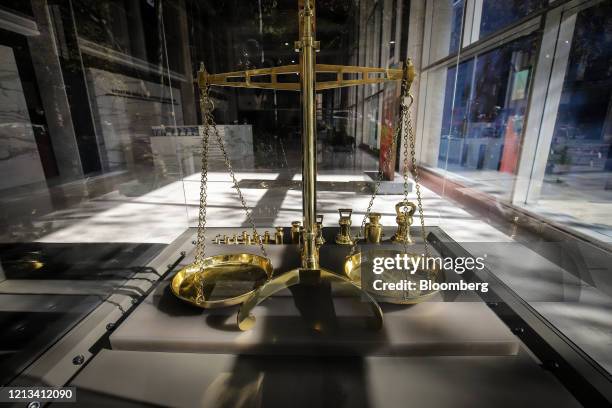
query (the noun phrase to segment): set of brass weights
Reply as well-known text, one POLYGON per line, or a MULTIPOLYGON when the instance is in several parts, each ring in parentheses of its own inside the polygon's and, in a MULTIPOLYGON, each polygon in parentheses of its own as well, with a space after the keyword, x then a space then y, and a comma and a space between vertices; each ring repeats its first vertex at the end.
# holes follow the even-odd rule
MULTIPOLYGON (((413 242, 410 232, 410 227, 413 222, 413 215, 417 208, 414 203, 407 201, 401 201, 395 205, 397 230, 391 238, 392 242, 412 244, 413 242)), ((383 226, 380 221, 382 214, 375 212, 370 212, 367 217, 369 220, 364 227, 364 242, 376 244, 380 243, 384 237, 383 226)), ((354 245, 355 240, 351 235, 351 228, 352 222, 351 217, 352 213, 352 209, 339 209, 339 222, 340 230, 335 239, 335 242, 340 245, 354 245)))
MULTIPOLYGON (((231 236, 219 234, 212 240, 214 244, 223 245, 246 245, 273 244, 280 245, 284 244, 284 238, 283 227, 275 227, 274 236, 267 230, 260 236, 256 231, 252 236, 245 231, 231 236)), ((410 227, 413 223, 413 215, 418 207, 411 201, 400 201, 395 206, 397 230, 391 238, 391 242, 413 244, 410 232, 410 227)), ((340 208, 339 213, 339 231, 335 238, 335 243, 341 245, 353 245, 355 241, 351 234, 352 216, 352 208, 340 208)), ((371 212, 368 216, 369 221, 364 225, 364 239, 366 243, 379 244, 384 237, 383 226, 380 221, 381 213, 371 212)), ((292 221, 291 226, 291 243, 296 244, 300 243, 303 227, 300 221, 292 221)), ((322 227, 323 215, 318 215, 316 225, 316 243, 319 247, 325 243, 322 233, 322 227)))
MULTIPOLYGON (((413 202, 403 201, 396 204, 395 208, 397 213, 396 220, 398 227, 396 232, 391 239, 391 241, 401 243, 413 243, 409 230, 413 222, 413 215, 417 207, 413 202)), ((351 228, 352 222, 351 217, 353 209, 347 208, 338 209, 339 215, 339 231, 335 238, 335 243, 341 245, 354 245, 359 237, 353 238, 351 234, 351 228)), ((366 223, 364 229, 364 238, 367 243, 380 243, 384 235, 383 230, 383 225, 380 223, 381 213, 370 213, 368 216, 370 222, 366 223)), ((296 244, 300 243, 300 239, 303 229, 300 221, 292 221, 291 233, 292 243, 296 244)), ((316 242, 318 246, 322 245, 325 241, 322 235, 322 227, 323 215, 318 215, 316 225, 316 242)))

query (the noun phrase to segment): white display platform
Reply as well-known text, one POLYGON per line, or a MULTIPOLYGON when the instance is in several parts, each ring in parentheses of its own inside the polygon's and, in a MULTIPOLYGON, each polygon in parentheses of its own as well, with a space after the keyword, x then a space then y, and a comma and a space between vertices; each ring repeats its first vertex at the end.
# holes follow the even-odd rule
MULTIPOLYGON (((519 341, 493 312, 481 301, 427 302, 410 306, 384 305, 384 325, 380 332, 365 328, 366 310, 359 313, 355 307, 355 301, 360 306, 366 305, 358 299, 333 297, 333 307, 330 300, 324 301, 322 309, 336 315, 338 324, 343 328, 334 332, 318 333, 309 328, 295 304, 295 298, 291 296, 275 296, 260 304, 254 311, 257 321, 253 329, 242 333, 236 326, 237 307, 205 311, 183 303, 170 294, 167 281, 159 285, 116 330, 110 337, 111 347, 116 350, 247 354, 338 355, 390 355, 413 356, 464 355, 514 355, 518 351, 519 341)), ((310 309, 309 298, 299 300, 304 309, 310 309)))

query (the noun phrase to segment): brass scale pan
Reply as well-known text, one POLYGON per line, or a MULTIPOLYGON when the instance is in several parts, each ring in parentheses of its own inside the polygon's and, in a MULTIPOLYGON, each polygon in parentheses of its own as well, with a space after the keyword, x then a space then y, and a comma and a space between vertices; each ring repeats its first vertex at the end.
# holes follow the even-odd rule
POLYGON ((176 297, 193 305, 203 308, 217 308, 240 304, 256 289, 272 277, 273 268, 269 259, 258 255, 246 253, 237 253, 212 256, 205 258, 200 265, 193 263, 182 268, 174 276, 171 283, 171 290, 176 297))
MULTIPOLYGON (((200 308, 217 308, 240 304, 260 286, 272 277, 273 269, 270 260, 258 255, 246 253, 238 253, 212 256, 205 258, 201 265, 189 264, 178 271, 173 278, 171 284, 171 289, 174 295, 184 301, 200 308), (198 285, 201 289, 198 294, 198 285)), ((375 249, 360 252, 346 258, 344 266, 344 274, 357 285, 362 286, 362 270, 368 271, 364 276, 375 278, 380 275, 371 274, 373 257, 393 257, 397 254, 404 255, 402 251, 391 249, 375 249)), ((409 304, 418 303, 433 295, 437 291, 379 291, 373 290, 371 282, 367 281, 364 289, 380 302, 400 304, 409 304)), ((427 279, 437 282, 442 280, 442 271, 435 269, 423 270, 419 269, 414 275, 399 271, 384 272, 379 278, 386 282, 397 282, 401 280, 414 280, 427 279)), ((408 254, 410 258, 416 254, 408 254)))

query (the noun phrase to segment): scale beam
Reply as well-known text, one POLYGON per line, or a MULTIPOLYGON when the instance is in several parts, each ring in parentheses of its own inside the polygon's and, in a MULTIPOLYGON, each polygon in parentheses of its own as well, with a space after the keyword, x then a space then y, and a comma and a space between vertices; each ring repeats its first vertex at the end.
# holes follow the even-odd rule
MULTIPOLYGON (((302 91, 299 78, 300 72, 300 64, 273 67, 215 74, 209 74, 205 69, 198 72, 198 83, 200 87, 213 86, 259 89, 268 89, 294 91, 302 91)), ((368 84, 375 84, 393 81, 399 81, 403 79, 404 69, 379 68, 323 64, 315 64, 315 75, 336 74, 336 80, 315 81, 315 91, 368 84)), ((409 71, 407 77, 410 84, 414 78, 415 74, 413 66, 409 64, 409 71)))

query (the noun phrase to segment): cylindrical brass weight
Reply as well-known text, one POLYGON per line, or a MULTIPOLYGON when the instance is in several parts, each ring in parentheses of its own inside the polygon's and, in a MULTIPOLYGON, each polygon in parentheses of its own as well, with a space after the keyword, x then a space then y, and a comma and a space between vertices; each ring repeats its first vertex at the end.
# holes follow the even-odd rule
POLYGON ((369 220, 371 221, 366 224, 364 229, 365 231, 365 235, 367 242, 372 243, 380 243, 383 235, 383 227, 380 223, 381 213, 369 213, 369 220))
POLYGON ((292 243, 294 244, 298 244, 300 243, 301 235, 301 222, 299 221, 294 221, 290 224, 292 225, 291 230, 291 235, 292 243))
POLYGON ((315 242, 317 246, 322 246, 325 242, 325 240, 322 233, 322 229, 323 215, 319 214, 318 216, 317 214, 317 221, 315 225, 316 231, 316 237, 315 242))
POLYGON ((279 245, 282 244, 283 244, 283 240, 284 236, 283 227, 274 227, 276 228, 275 237, 275 244, 279 245))

